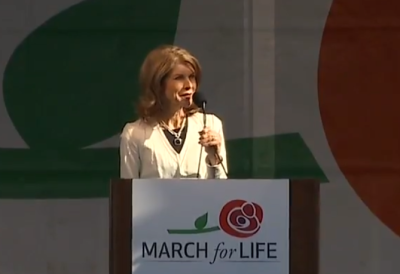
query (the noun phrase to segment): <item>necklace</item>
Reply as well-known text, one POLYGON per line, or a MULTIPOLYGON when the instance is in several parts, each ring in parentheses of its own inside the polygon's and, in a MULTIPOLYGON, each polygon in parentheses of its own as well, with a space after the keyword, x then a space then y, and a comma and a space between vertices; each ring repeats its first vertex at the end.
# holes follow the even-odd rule
POLYGON ((182 123, 182 125, 178 133, 172 130, 165 124, 164 123, 160 124, 163 128, 167 130, 175 137, 173 141, 174 145, 178 146, 182 145, 182 140, 181 135, 184 128, 185 127, 186 117, 185 117, 182 123))

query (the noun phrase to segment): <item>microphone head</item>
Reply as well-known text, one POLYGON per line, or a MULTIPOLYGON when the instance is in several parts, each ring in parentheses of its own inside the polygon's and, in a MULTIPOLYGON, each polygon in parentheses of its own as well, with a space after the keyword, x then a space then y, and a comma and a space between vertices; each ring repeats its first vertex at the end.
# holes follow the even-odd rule
POLYGON ((197 106, 202 108, 203 106, 203 105, 207 104, 207 101, 203 93, 201 93, 198 91, 194 93, 193 97, 193 101, 196 105, 197 106))

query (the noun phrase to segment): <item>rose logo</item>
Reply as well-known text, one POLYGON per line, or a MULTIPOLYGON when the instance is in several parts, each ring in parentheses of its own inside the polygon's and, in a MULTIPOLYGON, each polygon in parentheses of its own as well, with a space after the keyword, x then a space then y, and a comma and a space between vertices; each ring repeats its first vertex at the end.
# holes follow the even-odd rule
POLYGON ((232 236, 240 238, 246 238, 251 236, 257 233, 260 229, 263 218, 263 210, 258 204, 241 200, 233 200, 225 204, 220 213, 219 219, 220 227, 224 232, 232 236))
POLYGON ((167 229, 168 234, 200 234, 213 232, 221 230, 231 236, 239 238, 247 238, 256 234, 260 229, 263 218, 263 211, 260 205, 255 203, 236 199, 238 200, 232 200, 225 204, 222 209, 219 216, 219 225, 208 226, 208 212, 196 218, 194 222, 194 228, 178 229, 167 229))

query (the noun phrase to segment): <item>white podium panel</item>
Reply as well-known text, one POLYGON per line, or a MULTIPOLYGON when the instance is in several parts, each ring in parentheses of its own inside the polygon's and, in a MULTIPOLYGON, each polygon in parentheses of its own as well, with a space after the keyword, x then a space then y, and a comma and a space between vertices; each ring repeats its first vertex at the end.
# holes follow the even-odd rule
POLYGON ((132 273, 137 274, 235 274, 289 274, 289 180, 133 180, 132 190, 132 273))

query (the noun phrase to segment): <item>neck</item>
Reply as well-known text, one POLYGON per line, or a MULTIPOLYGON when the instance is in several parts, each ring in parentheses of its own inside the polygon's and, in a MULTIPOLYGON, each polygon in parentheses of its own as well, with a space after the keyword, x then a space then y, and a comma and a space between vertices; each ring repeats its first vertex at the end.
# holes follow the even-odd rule
POLYGON ((179 109, 179 110, 172 111, 166 114, 161 120, 164 123, 171 129, 174 129, 182 127, 185 116, 183 109, 179 109))

